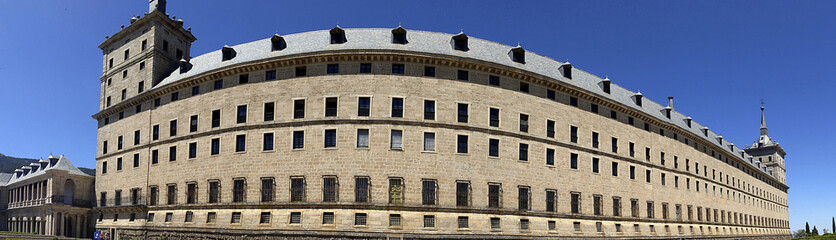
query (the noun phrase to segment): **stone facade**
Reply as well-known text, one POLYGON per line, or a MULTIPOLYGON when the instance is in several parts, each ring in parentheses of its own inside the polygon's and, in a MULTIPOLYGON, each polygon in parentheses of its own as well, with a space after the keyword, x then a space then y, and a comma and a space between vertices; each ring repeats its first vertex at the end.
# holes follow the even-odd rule
POLYGON ((70 163, 64 156, 56 157, 50 155, 48 159, 22 167, 11 174, 0 176, 0 198, 5 206, 0 211, 2 222, 0 228, 9 231, 71 237, 91 237, 93 223, 91 210, 93 197, 94 177, 84 173, 70 163))
MULTIPOLYGON (((97 229, 109 231, 120 239, 161 239, 169 237, 220 239, 329 238, 609 238, 781 238, 789 236, 786 186, 732 146, 730 152, 721 138, 718 143, 645 111, 655 104, 646 100, 643 106, 627 105, 602 94, 582 89, 583 81, 601 81, 562 62, 560 76, 553 78, 531 72, 522 67, 540 64, 537 55, 523 52, 529 59, 509 64, 478 60, 486 41, 471 38, 467 57, 410 50, 384 50, 363 46, 348 50, 332 49, 364 41, 364 32, 389 33, 387 29, 353 30, 336 29, 304 34, 322 37, 301 42, 292 35, 229 47, 178 64, 141 70, 122 81, 127 87, 141 81, 155 83, 142 92, 129 92, 125 99, 106 105, 105 99, 118 95, 122 86, 106 83, 116 71, 105 67, 102 79, 102 111, 93 116, 99 122, 97 154, 97 229), (293 47, 322 42, 323 47, 302 51, 293 47), (174 69, 169 76, 156 74, 157 69, 174 69), (333 41, 343 33, 348 42, 333 41), (261 50, 270 57, 253 58, 261 50), (492 109, 498 110, 498 118, 491 120, 492 109)), ((160 48, 161 38, 180 43, 186 52, 193 38, 179 23, 155 9, 101 44, 106 60, 128 48, 139 53, 128 57, 125 69, 137 69, 136 63, 145 61, 170 63, 171 57, 160 48), (142 28, 151 28, 156 35, 130 35, 142 28), (154 44, 141 51, 135 45, 143 40, 154 44)), ((449 39, 438 47, 452 48, 457 43, 452 35, 422 32, 405 44, 437 44, 420 42, 421 37, 449 39)), ((490 54, 513 58, 513 51, 490 54)))

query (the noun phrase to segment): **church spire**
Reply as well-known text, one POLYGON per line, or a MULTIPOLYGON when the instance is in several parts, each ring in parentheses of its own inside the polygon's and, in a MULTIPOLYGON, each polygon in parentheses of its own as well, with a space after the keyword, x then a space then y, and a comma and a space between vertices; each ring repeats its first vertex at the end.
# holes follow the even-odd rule
POLYGON ((761 120, 760 131, 760 135, 765 136, 763 135, 767 135, 767 129, 765 121, 764 108, 764 106, 761 106, 761 120))

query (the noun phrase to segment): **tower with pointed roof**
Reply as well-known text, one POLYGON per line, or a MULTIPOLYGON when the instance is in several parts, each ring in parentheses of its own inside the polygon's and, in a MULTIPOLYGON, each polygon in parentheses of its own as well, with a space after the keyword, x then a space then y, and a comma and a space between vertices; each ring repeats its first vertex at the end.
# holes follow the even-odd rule
POLYGON ((111 36, 107 36, 105 41, 98 46, 103 52, 103 72, 101 78, 101 89, 100 110, 104 110, 136 96, 146 92, 158 83, 180 65, 180 59, 189 60, 190 44, 196 40, 189 29, 184 29, 182 19, 176 20, 174 16, 170 16, 165 12, 166 0, 149 0, 149 11, 142 16, 138 15, 131 18, 128 26, 122 25, 121 30, 111 36))
POLYGON ((756 141, 744 150, 755 159, 766 166, 768 171, 771 171, 774 176, 783 183, 786 184, 786 170, 784 162, 784 158, 786 154, 780 145, 770 137, 769 138, 765 118, 764 107, 761 105, 761 114, 760 135, 756 141))

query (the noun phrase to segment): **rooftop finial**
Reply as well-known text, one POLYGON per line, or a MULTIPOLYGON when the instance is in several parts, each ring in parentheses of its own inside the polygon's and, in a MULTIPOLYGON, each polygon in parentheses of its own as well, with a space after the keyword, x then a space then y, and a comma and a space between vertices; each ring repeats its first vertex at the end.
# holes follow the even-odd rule
POLYGON ((165 13, 166 11, 166 0, 149 0, 149 10, 148 12, 150 13, 156 10, 161 11, 159 12, 165 13))
POLYGON ((762 105, 761 106, 761 117, 760 134, 763 135, 767 135, 767 127, 765 121, 765 116, 764 111, 763 100, 761 100, 762 105))

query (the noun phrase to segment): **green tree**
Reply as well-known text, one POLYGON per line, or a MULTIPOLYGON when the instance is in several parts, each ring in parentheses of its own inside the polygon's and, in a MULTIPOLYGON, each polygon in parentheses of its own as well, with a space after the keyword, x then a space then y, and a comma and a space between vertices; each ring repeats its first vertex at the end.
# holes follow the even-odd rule
POLYGON ((811 233, 810 229, 809 224, 808 222, 805 222, 805 233, 808 235, 812 234, 811 233))
POLYGON ((836 217, 832 217, 832 225, 831 232, 832 230, 835 234, 836 232, 836 217))
POLYGON ((815 225, 814 225, 811 235, 814 236, 818 236, 818 234, 819 236, 818 231, 815 225))
POLYGON ((792 233, 793 238, 803 238, 807 236, 805 229, 799 229, 792 233))

